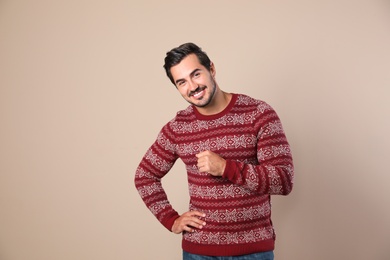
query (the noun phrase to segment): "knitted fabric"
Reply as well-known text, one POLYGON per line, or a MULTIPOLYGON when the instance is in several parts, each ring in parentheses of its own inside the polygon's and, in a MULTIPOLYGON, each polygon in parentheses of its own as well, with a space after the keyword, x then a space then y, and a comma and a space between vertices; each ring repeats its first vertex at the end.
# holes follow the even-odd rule
POLYGON ((166 175, 179 157, 184 163, 187 171, 190 197, 189 210, 197 210, 206 214, 203 220, 207 223, 202 229, 195 229, 195 232, 183 232, 182 248, 186 251, 194 254, 220 256, 240 255, 272 250, 274 249, 275 232, 271 221, 271 212, 270 195, 286 195, 291 192, 293 184, 293 163, 289 145, 277 114, 267 103, 241 94, 233 94, 230 104, 220 113, 210 116, 201 115, 192 105, 178 112, 175 118, 166 124, 159 133, 157 139, 148 150, 136 170, 135 183, 140 195, 148 208, 167 229, 171 230, 174 220, 180 216, 172 207, 161 184, 161 179, 166 175), (196 154, 209 149, 218 154, 226 160, 226 166, 222 177, 216 177, 198 170, 196 154))

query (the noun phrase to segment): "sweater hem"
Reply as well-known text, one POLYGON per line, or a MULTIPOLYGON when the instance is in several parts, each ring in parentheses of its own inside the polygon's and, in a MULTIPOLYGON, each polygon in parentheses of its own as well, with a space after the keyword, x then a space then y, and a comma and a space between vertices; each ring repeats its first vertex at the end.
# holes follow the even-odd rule
POLYGON ((261 242, 243 244, 225 245, 204 245, 196 244, 189 242, 185 240, 182 240, 182 249, 187 252, 193 254, 209 256, 235 256, 251 254, 270 251, 273 251, 275 246, 275 242, 272 238, 268 240, 260 241, 261 242))

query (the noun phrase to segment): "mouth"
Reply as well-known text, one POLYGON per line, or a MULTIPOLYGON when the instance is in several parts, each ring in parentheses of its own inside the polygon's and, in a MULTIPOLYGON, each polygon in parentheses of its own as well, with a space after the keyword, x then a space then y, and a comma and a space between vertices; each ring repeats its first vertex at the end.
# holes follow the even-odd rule
POLYGON ((190 92, 190 96, 189 94, 190 98, 192 96, 197 99, 201 98, 204 94, 204 90, 206 89, 206 86, 202 86, 204 87, 199 87, 195 90, 190 92))

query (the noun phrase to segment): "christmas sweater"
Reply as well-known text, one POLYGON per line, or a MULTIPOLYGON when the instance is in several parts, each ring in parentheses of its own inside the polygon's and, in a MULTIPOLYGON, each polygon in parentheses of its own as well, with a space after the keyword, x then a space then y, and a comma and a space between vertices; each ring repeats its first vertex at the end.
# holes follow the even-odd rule
POLYGON ((286 195, 291 192, 293 185, 293 163, 289 145, 279 118, 271 106, 264 102, 241 94, 233 94, 228 106, 220 113, 209 116, 202 115, 191 105, 184 110, 178 112, 176 116, 161 129, 156 140, 147 151, 136 170, 135 185, 145 204, 160 222, 170 231, 175 220, 179 215, 169 202, 160 180, 167 174, 178 158, 184 162, 187 173, 190 199, 189 210, 197 210, 206 214, 203 219, 207 224, 201 229, 197 229, 193 232, 183 232, 182 249, 193 254, 220 256, 241 255, 274 250, 275 234, 271 219, 271 210, 270 195, 286 195), (226 160, 225 171, 221 177, 216 177, 198 170, 196 154, 207 150, 217 153, 226 160))

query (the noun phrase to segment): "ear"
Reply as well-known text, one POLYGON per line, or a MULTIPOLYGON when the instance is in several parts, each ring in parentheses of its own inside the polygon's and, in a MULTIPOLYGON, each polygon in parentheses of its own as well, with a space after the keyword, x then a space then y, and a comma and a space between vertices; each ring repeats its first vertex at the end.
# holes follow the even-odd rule
POLYGON ((210 64, 210 72, 213 78, 215 77, 216 73, 216 71, 214 63, 211 61, 210 64))

